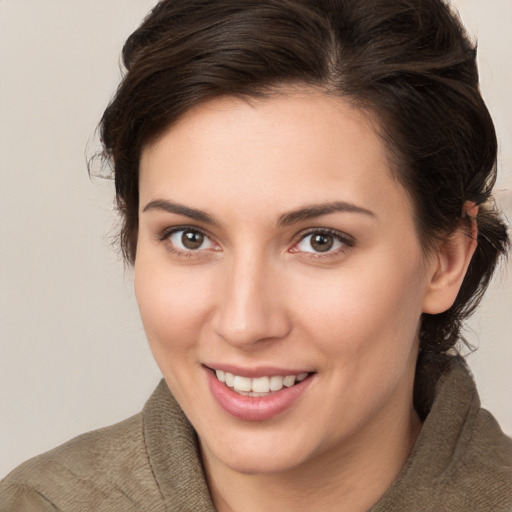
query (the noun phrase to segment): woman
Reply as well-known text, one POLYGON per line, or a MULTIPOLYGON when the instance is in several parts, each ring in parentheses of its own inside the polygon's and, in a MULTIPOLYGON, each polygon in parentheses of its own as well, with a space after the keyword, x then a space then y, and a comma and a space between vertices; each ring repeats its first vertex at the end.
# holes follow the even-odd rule
POLYGON ((496 141, 493 125, 479 92, 474 49, 454 15, 441 1, 375 0, 315 1, 302 0, 226 1, 173 0, 160 2, 126 43, 123 53, 127 74, 100 122, 106 158, 113 162, 118 203, 123 219, 120 237, 123 253, 135 271, 135 290, 148 341, 164 378, 140 414, 117 425, 82 436, 17 468, 1 483, 1 510, 199 510, 238 511, 281 510, 509 510, 512 506, 512 445, 480 403, 469 371, 454 349, 462 323, 478 303, 508 242, 506 229, 489 201, 495 177, 496 141))

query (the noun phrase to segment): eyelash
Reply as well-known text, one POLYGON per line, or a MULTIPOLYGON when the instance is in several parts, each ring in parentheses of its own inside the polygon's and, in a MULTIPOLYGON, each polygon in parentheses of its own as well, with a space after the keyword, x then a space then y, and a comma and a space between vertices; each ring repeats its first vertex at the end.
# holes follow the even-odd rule
MULTIPOLYGON (((335 241, 339 242, 342 246, 334 250, 329 250, 325 252, 308 252, 304 251, 304 254, 311 259, 315 259, 333 257, 344 253, 355 245, 355 241, 351 236, 335 230, 327 228, 314 228, 301 233, 298 236, 298 241, 294 243, 294 247, 295 247, 309 236, 316 235, 329 235, 333 237, 335 241)), ((292 250, 292 252, 301 252, 298 250, 292 250)))
POLYGON ((174 234, 181 232, 190 232, 200 234, 204 236, 206 240, 207 239, 211 241, 211 237, 202 230, 192 226, 179 226, 177 227, 169 228, 163 231, 158 238, 162 242, 167 242, 166 247, 170 252, 178 256, 190 258, 193 257, 194 253, 199 253, 199 250, 196 251, 192 250, 183 250, 178 248, 170 242, 170 237, 174 234))
MULTIPOLYGON (((303 252, 305 256, 311 259, 328 258, 345 252, 355 245, 355 240, 350 236, 329 228, 315 228, 302 232, 298 234, 291 250, 290 251, 294 253, 299 252, 303 252), (338 242, 342 244, 342 247, 324 252, 317 252, 301 251, 293 248, 308 237, 313 235, 330 235, 338 242)), ((162 242, 168 242, 167 249, 178 256, 192 258, 195 252, 199 253, 201 250, 183 250, 178 248, 170 242, 170 238, 173 234, 190 231, 190 232, 200 234, 210 241, 212 240, 210 236, 202 230, 192 226, 179 226, 164 230, 158 238, 162 242)))

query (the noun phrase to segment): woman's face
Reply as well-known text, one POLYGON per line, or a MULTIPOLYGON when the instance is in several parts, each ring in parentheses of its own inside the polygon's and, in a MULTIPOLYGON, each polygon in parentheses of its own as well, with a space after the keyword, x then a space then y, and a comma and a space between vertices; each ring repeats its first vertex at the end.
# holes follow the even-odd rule
POLYGON ((385 148, 367 118, 340 99, 306 90, 250 102, 232 98, 215 99, 188 112, 172 129, 142 153, 140 182, 140 225, 135 266, 135 291, 151 350, 170 388, 199 435, 204 453, 218 463, 244 473, 271 473, 299 467, 304 463, 347 454, 357 445, 387 434, 397 422, 411 417, 413 376, 418 346, 418 327, 432 266, 424 259, 414 225, 413 212, 404 190, 391 175, 385 148))

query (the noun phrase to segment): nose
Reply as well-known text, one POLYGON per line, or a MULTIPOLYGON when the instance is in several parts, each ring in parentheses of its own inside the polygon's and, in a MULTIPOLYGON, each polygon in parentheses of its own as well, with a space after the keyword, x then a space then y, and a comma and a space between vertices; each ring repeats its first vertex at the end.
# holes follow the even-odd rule
POLYGON ((240 257, 226 266, 223 285, 219 291, 219 298, 213 320, 213 327, 216 334, 226 342, 233 346, 249 350, 261 345, 261 342, 282 339, 289 333, 291 326, 285 307, 285 294, 283 277, 279 270, 263 260, 248 254, 244 257, 240 257))

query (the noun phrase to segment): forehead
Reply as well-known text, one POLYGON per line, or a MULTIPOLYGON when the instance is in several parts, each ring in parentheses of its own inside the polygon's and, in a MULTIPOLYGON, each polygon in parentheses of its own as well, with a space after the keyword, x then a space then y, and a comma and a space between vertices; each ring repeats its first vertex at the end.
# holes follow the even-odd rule
POLYGON ((367 113, 352 107, 342 99, 316 91, 305 90, 256 100, 246 100, 230 97, 222 97, 203 103, 189 111, 159 139, 142 152, 140 170, 141 205, 158 197, 169 197, 181 202, 185 200, 204 208, 206 202, 218 209, 230 205, 234 211, 242 211, 249 207, 267 213, 276 209, 289 210, 301 204, 340 200, 359 204, 363 208, 377 206, 390 212, 398 208, 409 208, 404 188, 393 179, 386 147, 374 128, 374 123, 367 113))

